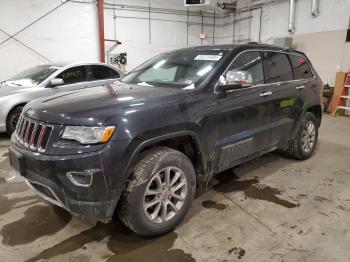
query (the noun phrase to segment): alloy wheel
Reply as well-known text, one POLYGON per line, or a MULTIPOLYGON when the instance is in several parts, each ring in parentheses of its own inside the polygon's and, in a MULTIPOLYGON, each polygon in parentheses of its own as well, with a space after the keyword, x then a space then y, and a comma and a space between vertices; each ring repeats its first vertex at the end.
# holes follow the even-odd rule
POLYGON ((144 199, 143 208, 147 218, 151 221, 155 223, 163 223, 168 221, 174 217, 178 213, 182 207, 186 198, 188 187, 187 179, 183 171, 176 167, 167 167, 154 174, 151 179, 147 186, 146 190, 144 194, 144 199))
POLYGON ((302 147, 304 151, 304 152, 308 153, 309 152, 313 149, 315 143, 316 137, 316 130, 315 125, 312 121, 308 121, 305 126, 302 133, 302 147))

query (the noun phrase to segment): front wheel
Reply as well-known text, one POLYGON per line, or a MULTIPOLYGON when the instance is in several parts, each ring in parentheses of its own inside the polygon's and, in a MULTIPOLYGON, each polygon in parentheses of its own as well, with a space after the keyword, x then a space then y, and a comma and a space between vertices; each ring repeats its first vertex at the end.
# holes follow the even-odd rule
POLYGON ((318 127, 319 125, 315 115, 309 112, 306 112, 301 120, 295 139, 290 143, 288 150, 288 154, 293 158, 300 160, 304 160, 309 158, 314 153, 318 139, 318 127))
POLYGON ((14 131, 15 131, 18 121, 23 109, 23 107, 19 106, 13 109, 12 109, 7 118, 6 123, 6 131, 9 136, 11 136, 14 131))
POLYGON ((118 210, 119 217, 124 224, 139 235, 147 237, 163 234, 172 230, 181 222, 189 209, 194 198, 196 182, 194 169, 191 162, 185 155, 178 151, 164 147, 159 147, 144 152, 139 161, 134 168, 126 190, 121 199, 121 204, 118 210))

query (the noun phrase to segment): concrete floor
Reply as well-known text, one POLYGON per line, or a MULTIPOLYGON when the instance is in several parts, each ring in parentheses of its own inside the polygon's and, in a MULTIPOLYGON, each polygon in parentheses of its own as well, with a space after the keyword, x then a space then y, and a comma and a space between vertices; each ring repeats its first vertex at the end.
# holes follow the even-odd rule
POLYGON ((49 206, 33 194, 9 166, 7 150, 8 140, 5 136, 0 137, 0 261, 33 261, 40 260, 63 261, 255 261, 349 261, 350 253, 350 118, 325 116, 320 132, 320 139, 316 154, 309 160, 303 162, 290 160, 277 153, 273 153, 221 174, 211 184, 211 189, 197 197, 186 220, 173 232, 155 239, 141 239, 118 223, 108 225, 91 223, 71 216, 63 210, 49 206))

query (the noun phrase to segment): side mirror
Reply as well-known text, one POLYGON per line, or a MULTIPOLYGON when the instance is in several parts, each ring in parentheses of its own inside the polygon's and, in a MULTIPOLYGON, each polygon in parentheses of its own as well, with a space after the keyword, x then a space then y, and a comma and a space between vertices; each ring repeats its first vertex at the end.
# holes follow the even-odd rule
POLYGON ((226 73, 226 77, 221 76, 219 84, 216 89, 220 92, 224 92, 245 87, 248 87, 252 85, 252 78, 251 74, 247 71, 241 71, 231 70, 233 71, 229 71, 226 73))
POLYGON ((50 82, 50 86, 53 87, 59 86, 64 84, 64 80, 60 78, 53 78, 50 82))

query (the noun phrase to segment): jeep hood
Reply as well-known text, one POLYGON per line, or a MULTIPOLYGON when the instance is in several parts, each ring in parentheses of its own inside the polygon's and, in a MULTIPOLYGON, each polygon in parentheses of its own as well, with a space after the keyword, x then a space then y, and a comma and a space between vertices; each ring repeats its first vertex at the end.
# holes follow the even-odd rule
POLYGON ((162 105, 172 103, 176 103, 185 97, 187 92, 184 90, 172 88, 132 85, 124 84, 117 81, 114 85, 110 85, 94 87, 71 92, 60 93, 56 95, 43 98, 34 101, 28 104, 25 109, 28 116, 34 119, 55 124, 84 125, 90 126, 93 125, 100 125, 112 116, 134 113, 141 110, 145 110, 162 105))

